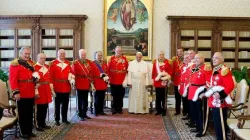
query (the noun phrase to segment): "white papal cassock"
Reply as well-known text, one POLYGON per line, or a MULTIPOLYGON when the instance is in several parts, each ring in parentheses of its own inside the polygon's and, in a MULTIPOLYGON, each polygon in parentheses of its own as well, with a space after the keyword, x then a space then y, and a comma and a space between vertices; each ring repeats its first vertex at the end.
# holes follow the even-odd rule
POLYGON ((129 112, 132 113, 149 113, 148 102, 148 94, 146 90, 146 85, 149 85, 149 72, 150 74, 148 63, 142 60, 139 62, 136 60, 129 62, 128 73, 128 84, 131 85, 132 85, 132 87, 129 91, 129 112))

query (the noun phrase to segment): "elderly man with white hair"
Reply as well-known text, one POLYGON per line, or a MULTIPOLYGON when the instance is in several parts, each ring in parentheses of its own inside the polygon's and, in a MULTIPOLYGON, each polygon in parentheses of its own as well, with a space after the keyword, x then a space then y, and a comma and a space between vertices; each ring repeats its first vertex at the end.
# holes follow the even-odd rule
MULTIPOLYGON (((234 89, 234 83, 232 78, 232 74, 230 70, 224 63, 224 58, 221 52, 215 52, 212 58, 213 68, 212 76, 211 77, 209 83, 208 88, 205 94, 206 97, 208 97, 208 105, 207 112, 210 112, 209 111, 209 107, 211 110, 214 124, 214 128, 217 139, 222 140, 228 139, 227 136, 228 127, 227 126, 227 116, 228 106, 231 106, 232 102, 232 100, 230 96, 231 91, 234 89)), ((207 113, 207 117, 205 123, 205 127, 203 133, 204 135, 207 129, 208 117, 208 113, 207 113)))
POLYGON ((85 121, 85 119, 91 119, 88 115, 87 117, 88 103, 88 95, 90 88, 94 91, 95 89, 93 83, 93 74, 92 61, 88 60, 86 57, 86 52, 84 49, 80 49, 79 51, 79 55, 80 59, 74 61, 72 67, 73 73, 75 74, 76 80, 76 85, 78 101, 78 116, 80 121, 85 121))
POLYGON ((46 55, 43 53, 39 53, 37 56, 37 61, 38 61, 34 66, 35 71, 37 71, 38 72, 40 76, 39 83, 40 85, 37 90, 36 94, 36 98, 35 102, 36 106, 35 118, 35 124, 37 131, 44 131, 42 130, 47 129, 51 128, 50 126, 46 125, 46 117, 49 103, 52 102, 52 95, 55 96, 55 93, 53 88, 53 84, 51 83, 49 70, 49 66, 45 64, 46 59, 46 55))
POLYGON ((153 82, 156 92, 156 109, 157 113, 154 115, 158 115, 162 114, 164 116, 166 115, 165 102, 166 94, 165 92, 168 84, 171 79, 172 73, 173 72, 172 67, 172 61, 165 59, 165 55, 163 51, 160 51, 158 55, 158 58, 153 61, 152 80, 153 78, 154 84, 153 82))
POLYGON ((51 62, 50 63, 50 70, 51 80, 54 87, 52 87, 54 90, 56 94, 55 101, 55 121, 57 126, 61 125, 60 124, 60 107, 62 108, 61 112, 62 120, 63 123, 68 124, 70 123, 67 119, 68 105, 69 101, 69 97, 71 90, 71 86, 74 86, 75 80, 74 81, 75 76, 72 73, 71 67, 70 66, 70 62, 64 57, 66 57, 65 50, 63 49, 59 49, 57 55, 59 57, 51 62))
POLYGON ((148 102, 148 95, 146 89, 146 88, 149 84, 149 68, 147 62, 143 61, 142 59, 143 55, 141 52, 137 52, 136 55, 136 59, 132 61, 129 63, 128 72, 128 84, 130 88, 129 97, 129 105, 128 112, 131 113, 143 113, 141 114, 149 113, 148 102))
POLYGON ((29 62, 30 58, 31 50, 29 47, 22 47, 19 53, 19 58, 12 61, 10 67, 9 76, 10 86, 12 90, 13 94, 14 97, 17 102, 18 113, 18 117, 20 129, 20 133, 21 137, 25 139, 29 139, 31 137, 35 137, 36 135, 32 133, 33 121, 33 111, 35 95, 35 86, 40 77, 39 76, 37 72, 35 72, 33 65, 29 62))

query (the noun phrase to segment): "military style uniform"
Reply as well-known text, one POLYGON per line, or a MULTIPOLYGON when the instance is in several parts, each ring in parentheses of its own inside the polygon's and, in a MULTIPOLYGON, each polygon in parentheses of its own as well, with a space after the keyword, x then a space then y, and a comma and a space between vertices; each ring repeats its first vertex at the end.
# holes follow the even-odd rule
POLYGON ((187 76, 187 64, 183 64, 181 67, 181 75, 180 82, 178 86, 178 90, 180 95, 182 98, 183 107, 183 111, 182 111, 184 115, 188 114, 188 110, 189 110, 188 106, 188 102, 187 97, 183 97, 185 85, 189 84, 188 83, 187 76))
POLYGON ((125 88, 123 87, 123 83, 124 81, 126 86, 127 85, 126 82, 126 78, 125 78, 127 73, 128 63, 127 58, 124 56, 116 57, 118 56, 110 56, 112 57, 108 58, 108 74, 110 78, 111 94, 113 98, 113 104, 112 106, 113 114, 118 113, 122 113, 123 104, 123 100, 125 93, 125 88))
POLYGON ((75 61, 74 60, 72 67, 72 69, 76 79, 76 85, 78 101, 78 115, 81 119, 86 118, 88 118, 86 112, 87 114, 88 106, 88 95, 91 85, 92 83, 93 85, 93 74, 92 61, 91 61, 87 59, 83 60, 79 59, 75 61))
POLYGON ((178 90, 178 85, 180 84, 181 74, 181 68, 183 64, 183 63, 180 57, 176 56, 172 58, 173 64, 173 81, 175 93, 175 106, 176 114, 180 114, 181 106, 181 96, 178 90))
POLYGON ((40 77, 39 82, 38 92, 39 96, 36 100, 35 98, 36 109, 35 118, 36 122, 36 127, 39 128, 44 128, 47 126, 45 122, 46 117, 47 113, 48 105, 51 101, 52 103, 52 94, 50 86, 51 83, 49 70, 49 66, 45 64, 43 65, 36 63, 34 66, 35 71, 39 73, 40 77))
POLYGON ((50 70, 51 82, 53 83, 55 94, 56 92, 55 103, 55 120, 57 124, 59 123, 60 119, 60 107, 62 104, 61 117, 62 115, 62 120, 63 122, 67 122, 67 116, 69 100, 69 96, 71 91, 71 86, 69 80, 69 75, 71 75, 72 71, 70 66, 70 62, 68 60, 64 60, 63 62, 58 59, 54 59, 50 64, 50 70))
POLYGON ((93 71, 94 85, 96 89, 95 96, 94 94, 95 102, 94 104, 95 108, 95 114, 104 114, 103 108, 104 104, 104 99, 107 88, 107 83, 108 85, 109 79, 107 73, 107 63, 103 61, 102 62, 94 61, 93 62, 93 71))
POLYGON ((155 60, 153 62, 152 78, 154 83, 154 85, 156 92, 156 106, 157 114, 161 114, 161 112, 164 116, 166 113, 165 104, 165 100, 166 96, 165 95, 166 87, 168 83, 168 80, 170 80, 172 75, 172 65, 171 67, 172 61, 170 60, 165 59, 161 61, 155 60), (165 73, 167 74, 168 78, 163 80, 161 79, 166 76, 166 75, 161 75, 161 73, 165 73))
POLYGON ((207 100, 199 97, 204 91, 205 90, 207 81, 209 81, 211 76, 211 65, 209 64, 202 64, 199 66, 193 65, 191 68, 189 88, 188 95, 188 100, 192 101, 191 110, 192 120, 196 125, 196 131, 198 132, 197 136, 199 137, 202 136, 203 126, 203 110, 202 112, 203 103, 205 104, 207 103, 202 100, 207 100))
MULTIPOLYGON (((227 66, 223 64, 221 64, 213 68, 212 77, 211 75, 209 86, 209 87, 204 95, 208 97, 208 107, 212 109, 212 113, 216 135, 217 139, 224 140, 226 140, 226 132, 228 131, 227 124, 227 116, 228 106, 231 106, 232 102, 230 95, 231 92, 234 88, 234 83, 232 78, 232 74, 227 66), (220 97, 220 99, 215 98, 214 92, 215 93, 219 93, 220 97)), ((207 118, 205 123, 205 127, 203 133, 204 135, 207 129, 208 117, 207 118)), ((207 108, 207 116, 209 115, 209 111, 207 108)))
POLYGON ((13 95, 20 94, 20 99, 17 103, 18 111, 18 115, 20 128, 20 132, 23 137, 28 137, 32 135, 33 119, 33 109, 34 105, 35 89, 35 80, 33 76, 31 75, 34 73, 34 69, 32 65, 27 61, 25 61, 21 59, 16 59, 11 62, 9 74, 10 86, 13 92, 13 95))

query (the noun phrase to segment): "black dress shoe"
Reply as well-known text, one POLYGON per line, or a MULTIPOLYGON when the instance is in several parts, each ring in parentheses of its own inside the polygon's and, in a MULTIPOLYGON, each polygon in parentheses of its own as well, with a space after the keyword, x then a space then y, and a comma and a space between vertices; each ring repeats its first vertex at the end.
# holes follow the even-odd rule
POLYGON ((27 135, 21 135, 19 136, 23 139, 29 139, 29 136, 27 135))
POLYGON ((85 121, 86 120, 82 117, 79 117, 80 122, 81 121, 85 121))
POLYGON ((162 114, 158 112, 156 113, 155 114, 155 115, 159 115, 162 114))
POLYGON ((108 115, 106 113, 102 112, 98 114, 102 115, 108 115))
POLYGON ((116 111, 112 111, 112 115, 114 115, 118 113, 116 111))
POLYGON ((184 118, 181 119, 183 120, 188 120, 189 118, 188 117, 184 117, 184 118))
POLYGON ((121 111, 117 112, 120 114, 123 114, 123 112, 121 111))
POLYGON ((190 128, 195 128, 196 127, 195 124, 191 124, 187 126, 190 128))
POLYGON ((180 114, 181 113, 176 113, 174 114, 175 116, 180 114))
POLYGON ((92 119, 90 117, 86 115, 84 118, 88 119, 92 119))
POLYGON ((40 132, 43 132, 45 130, 41 127, 36 127, 36 130, 40 132))
POLYGON ((191 129, 190 132, 194 132, 195 133, 200 132, 196 129, 191 129))
POLYGON ((32 133, 27 136, 31 137, 36 137, 36 134, 32 133))
POLYGON ((163 115, 161 116, 166 116, 166 112, 165 112, 161 114, 163 115))
POLYGON ((63 121, 62 122, 66 124, 70 124, 71 123, 67 120, 63 121))
POLYGON ((205 136, 199 133, 194 136, 196 137, 202 137, 205 136))
POLYGON ((60 122, 58 121, 56 121, 55 124, 56 126, 60 126, 60 122))
POLYGON ((50 129, 52 127, 45 124, 45 125, 41 127, 44 129, 50 129))

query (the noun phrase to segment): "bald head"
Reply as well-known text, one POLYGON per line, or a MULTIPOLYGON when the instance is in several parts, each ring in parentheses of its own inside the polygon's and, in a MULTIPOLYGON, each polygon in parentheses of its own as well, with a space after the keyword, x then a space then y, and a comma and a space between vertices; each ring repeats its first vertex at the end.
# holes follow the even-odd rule
POLYGON ((220 64, 224 63, 224 58, 222 53, 220 52, 215 52, 212 58, 213 65, 216 66, 220 65, 220 64))
POLYGON ((61 61, 65 61, 64 60, 66 56, 65 50, 63 49, 59 49, 57 55, 59 60, 60 59, 61 61))
POLYGON ((80 49, 79 51, 79 55, 80 59, 86 59, 86 50, 84 49, 80 49))
POLYGON ((164 51, 160 51, 158 54, 158 59, 161 60, 165 58, 165 54, 164 51))
POLYGON ((44 65, 46 60, 46 55, 43 53, 39 53, 37 56, 37 60, 39 64, 44 65))
POLYGON ((194 62, 196 65, 196 66, 200 65, 204 63, 204 58, 202 54, 196 54, 194 57, 194 62))

